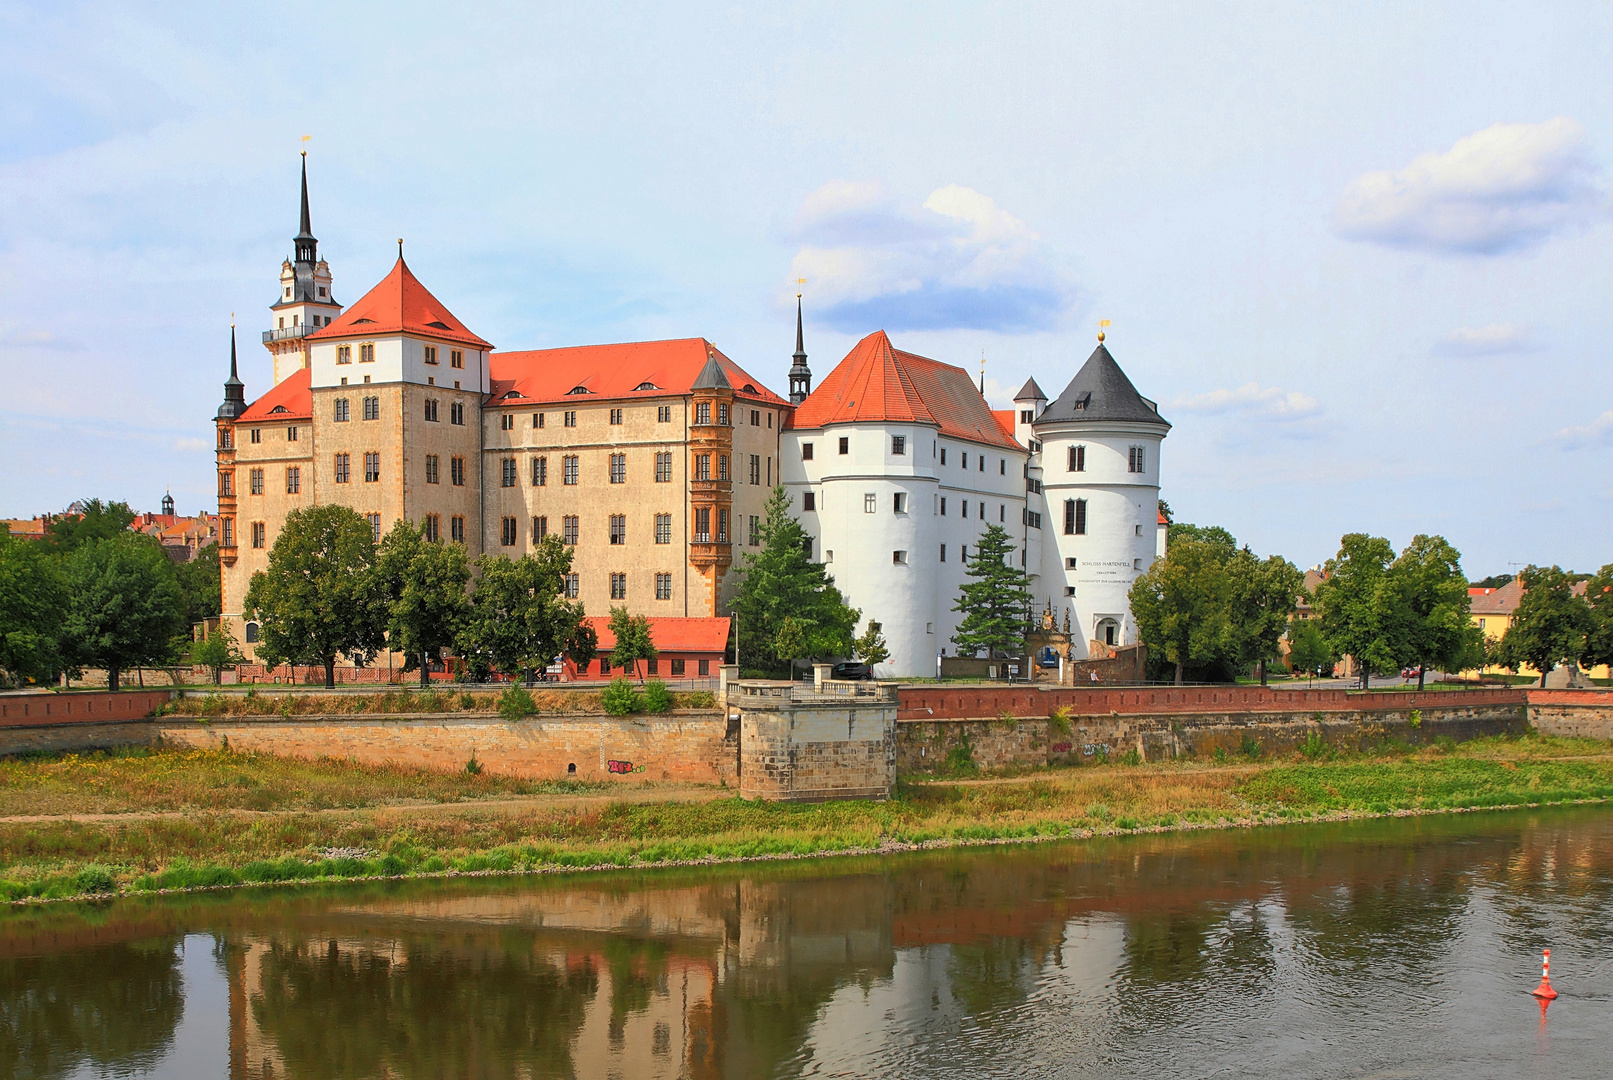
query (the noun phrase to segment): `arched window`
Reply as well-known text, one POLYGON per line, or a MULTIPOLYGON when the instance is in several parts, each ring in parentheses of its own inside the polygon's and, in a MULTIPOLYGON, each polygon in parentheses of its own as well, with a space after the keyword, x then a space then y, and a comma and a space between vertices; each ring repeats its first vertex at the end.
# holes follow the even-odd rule
POLYGON ((254 622, 246 622, 244 629, 244 638, 246 643, 256 643, 259 639, 259 625, 254 622))

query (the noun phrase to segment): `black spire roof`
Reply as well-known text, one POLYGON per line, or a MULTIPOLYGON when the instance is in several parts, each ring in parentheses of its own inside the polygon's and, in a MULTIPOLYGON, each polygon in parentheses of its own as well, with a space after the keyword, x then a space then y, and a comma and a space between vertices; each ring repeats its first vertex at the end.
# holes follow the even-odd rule
POLYGON ((714 354, 709 354, 707 362, 691 385, 691 390, 712 389, 732 389, 731 384, 714 354))
POLYGON ((1035 400, 1047 400, 1047 396, 1032 377, 1022 387, 1015 397, 1014 401, 1035 400))
POLYGON ((1039 417, 1037 423, 1073 421, 1135 421, 1170 426, 1159 414, 1155 405, 1140 395, 1104 345, 1100 343, 1083 366, 1060 395, 1039 417))
POLYGON ((789 372, 790 400, 793 405, 799 405, 811 394, 811 373, 807 363, 807 355, 804 348, 801 299, 798 293, 797 332, 797 341, 792 366, 789 372))
POLYGON ((224 384, 224 399, 215 416, 216 420, 234 420, 243 414, 247 407, 244 395, 244 383, 238 378, 235 329, 232 323, 231 332, 230 375, 224 384))

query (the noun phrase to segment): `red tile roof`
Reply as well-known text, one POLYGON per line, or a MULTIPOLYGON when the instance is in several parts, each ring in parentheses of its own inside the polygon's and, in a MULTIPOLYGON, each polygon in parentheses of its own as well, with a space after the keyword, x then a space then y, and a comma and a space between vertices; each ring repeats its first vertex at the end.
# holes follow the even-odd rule
POLYGON ((992 414, 1000 427, 1011 439, 1015 438, 1016 419, 1014 410, 992 410, 992 414))
POLYGON ((1518 580, 1515 578, 1502 586, 1489 590, 1478 596, 1472 596, 1470 610, 1473 615, 1512 615, 1526 591, 1518 580))
POLYGON ((311 372, 305 368, 297 371, 280 382, 251 404, 235 422, 239 424, 286 419, 310 419, 312 415, 312 398, 310 384, 311 372), (276 412, 277 407, 284 411, 276 412))
POLYGON ((610 344, 491 354, 489 362, 492 388, 489 404, 573 401, 571 391, 581 386, 589 397, 620 399, 687 394, 711 356, 715 356, 738 398, 788 407, 788 401, 773 393, 703 338, 610 344))
POLYGON ((416 279, 401 256, 385 278, 328 325, 308 336, 306 340, 328 340, 397 333, 408 333, 483 349, 492 349, 491 345, 470 331, 416 279))
POLYGON ((1018 443, 1005 431, 965 370, 893 348, 885 331, 877 331, 858 343, 796 411, 789 426, 796 429, 812 429, 838 423, 912 422, 935 425, 944 435, 979 443, 1021 449, 1018 443))
MULTIPOLYGON (((652 641, 658 651, 668 653, 723 653, 728 643, 730 619, 726 617, 706 618, 650 617, 649 622, 652 641)), ((590 617, 585 620, 596 630, 600 654, 606 653, 615 647, 615 639, 609 628, 610 619, 606 617, 590 617)))
POLYGON ((1163 513, 1163 512, 1159 512, 1158 517, 1157 524, 1169 526, 1170 522, 1163 513))

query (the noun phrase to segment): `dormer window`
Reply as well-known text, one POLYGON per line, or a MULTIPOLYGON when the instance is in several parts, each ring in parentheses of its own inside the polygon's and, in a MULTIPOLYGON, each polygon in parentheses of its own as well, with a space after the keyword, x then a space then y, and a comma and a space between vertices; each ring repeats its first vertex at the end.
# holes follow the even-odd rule
POLYGON ((1084 411, 1090 402, 1091 398, 1091 391, 1082 394, 1073 401, 1073 408, 1079 411, 1084 411))
POLYGON ((289 286, 285 290, 285 298, 290 300, 291 294, 291 290, 289 286))
POLYGON ((567 392, 568 396, 573 395, 585 395, 591 393, 585 386, 578 385, 567 392))
POLYGON ((662 389, 649 380, 641 383, 634 388, 635 391, 652 391, 662 389))
POLYGON ((374 320, 366 317, 362 317, 354 320, 354 324, 369 324, 374 322, 374 320))
POLYGON ((277 405, 269 411, 272 414, 283 414, 288 412, 287 408, 282 405, 277 405))
POLYGON ((425 324, 431 327, 446 330, 452 329, 445 323, 439 320, 435 320, 425 324))
POLYGON ((518 391, 513 389, 502 395, 506 399, 518 399, 525 396, 518 391))
POLYGON ((320 297, 325 297, 327 291, 325 287, 320 287, 318 291, 320 297))

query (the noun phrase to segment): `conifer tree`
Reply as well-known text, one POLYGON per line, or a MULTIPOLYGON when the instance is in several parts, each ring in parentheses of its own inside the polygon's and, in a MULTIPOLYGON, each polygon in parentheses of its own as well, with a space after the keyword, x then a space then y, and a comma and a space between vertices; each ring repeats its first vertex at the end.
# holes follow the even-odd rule
POLYGON ((958 647, 959 655, 972 655, 981 648, 987 649, 989 658, 998 650, 1015 657, 1023 652, 1030 601, 1027 573, 1013 562, 1014 547, 1010 535, 999 525, 993 524, 980 536, 974 557, 969 561, 966 573, 972 580, 964 584, 952 610, 963 614, 963 618, 951 640, 958 647))
POLYGON ((853 633, 861 612, 848 606, 823 565, 812 560, 808 545, 810 538, 790 513, 791 500, 782 485, 777 485, 769 498, 765 519, 759 526, 760 548, 745 555, 743 577, 732 605, 741 626, 737 662, 748 667, 776 669, 781 662, 806 657, 851 655, 853 633), (793 619, 802 638, 801 651, 793 657, 777 651, 778 636, 786 616, 793 619))

